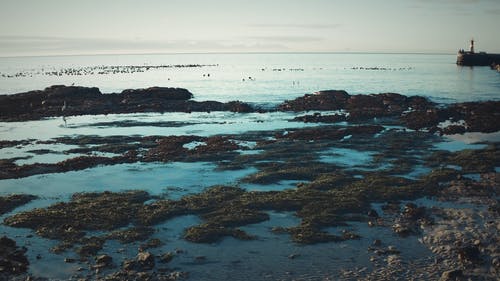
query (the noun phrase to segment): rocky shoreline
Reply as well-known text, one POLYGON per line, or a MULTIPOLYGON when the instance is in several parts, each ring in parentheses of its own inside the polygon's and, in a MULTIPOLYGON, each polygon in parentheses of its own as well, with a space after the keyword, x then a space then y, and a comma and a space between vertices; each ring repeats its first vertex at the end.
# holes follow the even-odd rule
POLYGON ((213 101, 198 102, 190 100, 193 96, 187 89, 176 88, 154 87, 143 89, 133 89, 125 90, 118 94, 102 94, 98 88, 74 86, 54 85, 44 89, 9 95, 0 95, 0 121, 18 121, 37 120, 47 117, 56 117, 78 115, 90 115, 120 113, 155 112, 195 112, 224 111, 245 112, 249 110, 249 105, 237 101, 225 103, 213 101))
MULTIPOLYGON (((364 95, 351 95, 344 91, 330 90, 306 95, 290 101, 286 101, 271 110, 300 112, 315 111, 343 111, 343 114, 323 115, 319 113, 297 117, 295 121, 330 123, 344 121, 357 122, 369 120, 373 118, 396 118, 409 128, 417 130, 424 129, 443 134, 452 134, 468 132, 497 132, 500 128, 499 123, 494 121, 500 119, 500 114, 497 110, 500 106, 500 101, 469 102, 439 105, 419 96, 407 97, 401 94, 391 93, 364 95)), ((256 108, 249 104, 238 101, 223 103, 215 101, 192 102, 193 95, 187 89, 157 87, 125 90, 118 94, 103 94, 96 88, 73 86, 54 85, 45 89, 10 95, 0 95, 0 121, 6 122, 36 120, 47 117, 148 112, 197 112, 228 111, 241 113, 258 112, 266 112, 261 108, 256 108)))
MULTIPOLYGON (((443 140, 442 135, 470 132, 498 133, 499 102, 492 101, 438 105, 422 97, 409 97, 392 93, 372 95, 351 95, 343 91, 321 91, 285 102, 271 110, 301 113, 290 120, 318 124, 311 127, 267 130, 204 137, 193 135, 169 136, 67 136, 44 140, 0 141, 0 149, 35 144, 73 145, 64 154, 84 154, 56 163, 15 164, 16 158, 0 160, 0 179, 12 179, 51 173, 61 173, 105 165, 132 163, 211 162, 220 172, 252 168, 256 169, 233 185, 218 185, 174 199, 140 190, 117 192, 83 192, 73 194, 69 200, 58 200, 48 206, 17 211, 15 208, 39 199, 31 195, 0 196, 0 213, 4 214, 3 224, 9 227, 30 229, 34 235, 58 242, 47 251, 58 254, 68 264, 79 264, 73 276, 86 280, 173 280, 189 278, 188 270, 168 266, 183 255, 183 250, 167 251, 159 250, 168 240, 155 234, 165 230, 159 226, 170 220, 187 216, 198 217, 200 222, 184 227, 180 238, 191 243, 216 245, 228 237, 244 242, 259 240, 259 236, 246 231, 245 227, 271 221, 270 212, 288 212, 298 219, 298 224, 289 226, 275 225, 268 231, 299 246, 323 243, 354 243, 370 237, 370 231, 389 230, 396 241, 418 240, 431 254, 409 261, 404 250, 381 239, 375 239, 366 250, 371 268, 348 268, 333 275, 325 274, 320 279, 362 280, 497 280, 500 275, 500 259, 499 179, 500 155, 497 142, 485 143, 482 148, 453 151, 438 150, 435 144, 443 140), (337 161, 336 149, 370 152, 370 161, 350 166, 337 161), (126 259, 119 260, 103 245, 115 240, 125 248, 141 243, 126 259), (271 186, 284 181, 297 181, 292 188, 268 191, 249 191, 245 185, 271 186), (359 223, 368 227, 366 232, 344 227, 359 223), (110 153, 116 156, 95 156, 95 152, 110 153)), ((97 88, 53 86, 44 90, 0 97, 2 121, 34 120, 46 117, 86 114, 177 111, 231 111, 243 113, 262 111, 244 103, 193 102, 191 93, 184 89, 154 88, 124 91, 120 94, 101 94, 97 88)), ((39 280, 25 272, 30 266, 24 250, 11 238, 0 238, 0 278, 39 280)), ((208 257, 195 255, 193 263, 204 263, 208 257)), ((290 252, 288 260, 301 260, 300 254, 290 252)), ((40 156, 52 152, 40 149, 40 156)))

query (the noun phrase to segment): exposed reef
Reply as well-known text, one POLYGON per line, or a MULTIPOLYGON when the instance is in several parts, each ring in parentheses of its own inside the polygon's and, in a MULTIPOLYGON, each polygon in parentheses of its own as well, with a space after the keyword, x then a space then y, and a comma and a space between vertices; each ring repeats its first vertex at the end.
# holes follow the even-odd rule
POLYGON ((4 196, 0 196, 0 215, 2 215, 5 213, 9 212, 14 209, 31 201, 37 198, 37 197, 33 195, 23 194, 12 194, 14 195, 4 196))
POLYGON ((327 111, 338 110, 344 113, 325 115, 318 113, 296 117, 294 121, 333 123, 344 121, 364 121, 374 118, 392 117, 400 121, 400 124, 414 130, 423 129, 444 134, 452 134, 468 132, 483 132, 488 133, 500 130, 500 124, 496 122, 500 117, 500 101, 492 101, 457 103, 446 105, 438 105, 422 97, 417 96, 407 97, 399 94, 389 93, 366 95, 349 95, 346 91, 331 90, 309 94, 291 101, 284 102, 277 108, 287 111, 327 111))
MULTIPOLYGON (((333 123, 344 121, 357 122, 378 118, 392 118, 411 129, 424 129, 443 134, 451 134, 469 132, 494 132, 500 130, 498 122, 500 102, 496 101, 458 103, 444 106, 436 104, 420 96, 407 97, 401 94, 391 93, 364 95, 352 95, 340 90, 328 90, 306 95, 278 105, 276 109, 282 111, 341 111, 341 113, 326 115, 319 113, 295 117, 294 121, 333 123)), ((35 120, 47 117, 120 113, 155 112, 195 112, 228 111, 244 113, 261 111, 244 102, 236 101, 224 103, 213 101, 193 101, 191 93, 185 89, 156 87, 141 89, 129 89, 117 94, 103 94, 96 88, 55 85, 40 91, 33 91, 11 95, 0 95, 0 121, 18 121, 35 120)), ((123 126, 134 126, 138 124, 123 122, 123 126)), ((164 124, 156 124, 156 126, 167 126, 164 124)))
POLYGON ((500 101, 487 101, 483 102, 472 102, 452 104, 444 107, 437 107, 423 111, 413 111, 406 114, 401 118, 409 129, 427 129, 433 131, 438 131, 443 134, 461 134, 465 132, 481 132, 488 133, 495 132, 500 130, 500 123, 494 120, 499 120, 500 116, 500 101), (443 123, 441 127, 439 123, 443 123))
POLYGON ((237 101, 226 103, 211 101, 205 101, 199 102, 190 100, 193 96, 187 89, 176 88, 154 87, 143 89, 131 89, 125 90, 120 93, 108 94, 101 93, 99 89, 94 87, 87 87, 55 85, 45 89, 10 95, 0 95, 0 121, 17 121, 36 120, 47 117, 78 115, 88 115, 120 113, 155 112, 188 112, 225 111, 246 112, 253 111, 249 105, 237 101))
POLYGON ((223 136, 204 137, 192 136, 149 136, 145 137, 121 136, 100 137, 96 136, 76 136, 74 137, 63 137, 36 143, 52 144, 56 143, 80 145, 82 147, 69 149, 64 153, 80 153, 89 155, 75 157, 56 163, 37 163, 22 165, 14 163, 17 159, 0 159, 0 179, 19 178, 38 174, 57 173, 86 169, 102 165, 110 165, 136 162, 140 161, 145 162, 199 161, 208 160, 221 160, 239 154, 234 150, 244 149, 233 140, 223 136), (104 152, 117 154, 117 156, 109 157, 91 155, 94 152, 104 152), (193 148, 186 147, 191 143, 196 143, 193 148))
MULTIPOLYGON (((71 197, 42 198, 42 208, 13 209, 38 198, 30 195, 0 196, 0 214, 4 214, 4 230, 15 232, 17 243, 7 238, 0 238, 0 278, 26 280, 28 258, 33 256, 31 263, 46 262, 43 252, 31 252, 42 248, 34 235, 52 240, 46 250, 65 256, 60 259, 74 267, 74 279, 101 280, 174 280, 187 277, 187 273, 178 271, 215 264, 236 267, 258 259, 261 252, 234 253, 237 261, 218 260, 203 250, 234 245, 236 239, 251 246, 275 241, 298 244, 341 243, 337 245, 317 245, 321 252, 325 248, 352 251, 363 257, 363 268, 354 268, 358 261, 341 261, 341 266, 332 268, 340 272, 321 271, 315 278, 329 280, 497 280, 500 272, 499 225, 499 161, 498 142, 486 142, 482 145, 456 151, 438 150, 446 139, 440 135, 461 132, 497 132, 498 102, 484 102, 437 105, 421 97, 406 97, 398 94, 350 95, 343 91, 324 91, 278 105, 279 110, 303 112, 314 111, 298 117, 294 121, 343 124, 294 124, 287 128, 252 131, 244 133, 208 136, 189 135, 113 136, 79 135, 57 137, 47 140, 0 141, 0 148, 24 149, 35 157, 53 154, 68 155, 68 159, 57 163, 16 164, 20 157, 0 160, 0 179, 10 179, 40 174, 66 172, 104 165, 143 162, 148 167, 171 162, 209 162, 210 173, 238 173, 238 181, 210 186, 196 172, 189 174, 200 187, 194 194, 184 180, 160 187, 164 193, 154 195, 142 190, 74 193, 71 197), (26 257, 27 251, 18 244, 30 246, 30 255, 26 257)), ((282 255, 287 265, 308 264, 314 246, 289 248, 295 252, 282 255)), ((127 91, 109 96, 144 96, 155 102, 172 90, 146 89, 127 91)), ((190 102, 190 93, 173 91, 173 102, 190 102)), ((254 111, 247 103, 226 103, 240 112, 254 111)), ((131 122, 97 124, 104 127, 145 125, 131 122)), ((281 279, 299 279, 303 277, 291 272, 281 279)), ((66 91, 69 87, 55 88, 51 92, 66 91)), ((266 278, 279 279, 285 275, 266 278)))
MULTIPOLYGON (((204 223, 186 229, 184 238, 192 242, 209 243, 218 241, 221 237, 230 236, 245 240, 254 238, 236 227, 261 222, 270 219, 265 210, 295 211, 302 220, 301 225, 287 229, 296 243, 312 243, 353 239, 357 235, 335 236, 322 231, 323 227, 341 225, 352 220, 366 220, 365 214, 369 211, 371 203, 416 198, 437 193, 436 184, 449 178, 437 177, 425 177, 418 181, 414 181, 399 177, 385 176, 375 173, 366 175, 364 179, 333 180, 328 183, 324 178, 329 175, 329 166, 325 165, 325 169, 316 169, 312 166, 301 174, 310 178, 311 183, 302 185, 296 188, 279 192, 249 192, 237 187, 218 186, 210 188, 199 194, 188 195, 178 200, 164 199, 145 204, 151 197, 146 192, 136 191, 121 193, 89 193, 75 194, 70 202, 56 204, 44 209, 36 209, 14 215, 5 219, 5 224, 15 227, 27 227, 35 229, 38 234, 44 237, 62 240, 66 245, 84 244, 78 251, 83 256, 96 253, 102 243, 93 246, 98 239, 85 238, 85 231, 95 230, 110 231, 103 239, 118 239, 123 242, 147 239, 152 232, 146 227, 180 215, 194 214, 203 219, 204 223), (116 230, 127 225, 131 222, 138 226, 128 230, 116 230), (323 188, 318 188, 317 179, 323 188), (87 241, 95 241, 90 246, 87 241)), ((276 175, 279 179, 288 179, 290 172, 276 175)))
POLYGON ((369 118, 382 117, 399 116, 410 108, 419 110, 423 110, 433 106, 433 103, 422 97, 416 96, 408 97, 394 93, 388 93, 369 95, 351 95, 344 91, 340 90, 327 90, 305 95, 294 100, 285 102, 278 106, 280 110, 289 111, 331 110, 344 110, 350 114, 346 119, 352 121, 361 120, 365 120, 369 118))
POLYGON ((15 241, 5 236, 0 237, 0 280, 10 280, 16 276, 24 273, 28 270, 29 262, 25 254, 28 250, 24 247, 19 247, 15 241))

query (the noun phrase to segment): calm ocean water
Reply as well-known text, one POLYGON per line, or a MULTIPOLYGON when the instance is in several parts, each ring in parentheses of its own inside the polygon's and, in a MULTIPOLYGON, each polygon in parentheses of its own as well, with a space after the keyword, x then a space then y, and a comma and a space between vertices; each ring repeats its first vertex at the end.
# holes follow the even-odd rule
POLYGON ((352 94, 361 94, 387 92, 395 92, 407 95, 423 95, 437 101, 446 102, 498 99, 500 95, 500 75, 486 67, 462 67, 455 65, 456 55, 404 54, 358 54, 336 53, 334 54, 177 54, 155 55, 108 55, 86 56, 36 57, 0 58, 0 94, 9 94, 36 89, 41 89, 54 84, 93 86, 99 87, 103 93, 118 92, 124 89, 155 86, 178 87, 185 88, 193 92, 196 100, 216 100, 220 101, 239 100, 250 102, 275 103, 320 90, 331 89, 343 89, 352 94), (164 68, 150 69, 143 72, 78 75, 47 75, 46 72, 55 72, 70 68, 75 69, 96 69, 103 66, 142 66, 175 65, 187 65, 190 64, 208 65, 202 67, 164 68), (17 73, 23 76, 9 77, 17 73))

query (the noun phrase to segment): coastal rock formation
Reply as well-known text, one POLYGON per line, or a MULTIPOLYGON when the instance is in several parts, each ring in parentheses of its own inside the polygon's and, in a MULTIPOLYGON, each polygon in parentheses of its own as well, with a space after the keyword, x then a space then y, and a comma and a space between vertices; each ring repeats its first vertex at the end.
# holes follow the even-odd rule
POLYGON ((387 93, 367 95, 349 95, 346 91, 332 90, 321 91, 303 96, 291 101, 286 101, 277 108, 283 111, 298 111, 321 110, 344 110, 348 113, 347 120, 352 121, 364 120, 376 117, 384 117, 399 116, 404 112, 410 109, 426 109, 434 105, 426 99, 418 96, 408 97, 394 93, 387 93))
POLYGON ((10 211, 14 209, 19 206, 23 205, 37 198, 37 197, 33 195, 21 194, 13 194, 15 195, 4 196, 0 196, 0 215, 1 215, 10 211))
POLYGON ((128 89, 121 92, 122 98, 125 99, 129 99, 133 100, 136 99, 140 101, 143 97, 156 99, 175 100, 188 100, 194 97, 188 90, 179 88, 154 87, 149 88, 141 89, 128 89))
POLYGON ((406 126, 411 129, 428 129, 432 131, 439 131, 444 134, 450 134, 468 132, 483 132, 488 133, 495 132, 500 130, 500 123, 495 120, 500 120, 500 101, 485 101, 483 102, 470 102, 453 104, 440 108, 435 108, 424 110, 416 110, 408 113, 401 117, 406 126), (438 125, 447 121, 448 124, 438 125))
POLYGON ((330 90, 306 95, 291 101, 286 101, 278 106, 278 110, 299 112, 312 110, 323 111, 340 110, 340 114, 324 115, 318 112, 311 115, 297 116, 293 121, 311 122, 334 123, 344 121, 365 121, 373 118, 388 117, 394 118, 410 129, 418 130, 423 129, 444 134, 462 134, 466 132, 481 132, 488 133, 500 131, 500 123, 495 121, 500 119, 500 101, 490 101, 457 103, 439 106, 423 97, 417 96, 408 97, 394 93, 388 93, 365 95, 350 95, 344 91, 330 90))
POLYGON ((28 270, 29 262, 25 254, 27 251, 27 249, 23 247, 22 248, 18 247, 15 241, 5 236, 0 237, 0 280, 10 280, 10 277, 24 273, 28 270))
POLYGON ((144 89, 131 89, 125 90, 120 93, 102 94, 98 88, 90 87, 54 85, 44 89, 11 95, 0 95, 0 121, 17 121, 36 120, 45 117, 80 115, 88 115, 119 113, 154 112, 180 112, 203 111, 221 111, 250 112, 254 110, 248 105, 241 102, 224 103, 213 101, 198 102, 190 100, 193 96, 188 90, 180 88, 152 87, 144 89))

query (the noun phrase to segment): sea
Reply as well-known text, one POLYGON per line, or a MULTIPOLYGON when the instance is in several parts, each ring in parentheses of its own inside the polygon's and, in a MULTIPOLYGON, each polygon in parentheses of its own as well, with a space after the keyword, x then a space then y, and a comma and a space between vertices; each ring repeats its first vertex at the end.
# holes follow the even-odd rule
MULTIPOLYGON (((345 90, 351 94, 399 93, 407 96, 420 95, 439 103, 449 103, 500 99, 500 74, 487 67, 462 67, 455 64, 456 54, 294 53, 247 53, 241 54, 182 54, 4 57, 0 58, 0 94, 12 94, 34 90, 41 90, 52 85, 73 85, 99 88, 102 93, 118 93, 124 90, 156 86, 187 88, 197 101, 213 100, 222 102, 239 100, 263 107, 272 107, 284 101, 322 90, 345 90)), ((416 240, 407 239, 402 243, 395 239, 390 229, 382 228, 368 231, 365 223, 354 223, 351 227, 362 233, 373 233, 368 238, 357 241, 302 246, 292 243, 289 238, 269 233, 272 226, 295 226, 301 221, 290 212, 270 212, 270 221, 243 227, 246 232, 260 236, 259 240, 242 242, 229 237, 216 244, 193 244, 181 239, 183 228, 202 222, 197 216, 181 216, 162 223, 154 235, 167 243, 157 251, 173 251, 180 248, 186 253, 175 258, 170 266, 183 271, 189 271, 192 280, 247 280, 250 275, 256 280, 314 280, 337 274, 340 269, 352 266, 371 267, 366 250, 375 236, 389 244, 397 243, 398 249, 411 255, 424 256, 430 252, 416 240), (205 257, 201 262, 193 257, 205 257)), ((0 149, 0 159, 16 158, 16 164, 53 163, 81 155, 63 153, 78 146, 57 144, 37 144, 36 140, 48 140, 63 136, 97 135, 101 136, 124 135, 194 135, 207 136, 303 127, 317 125, 290 121, 297 113, 278 112, 239 114, 227 112, 161 113, 117 114, 89 116, 69 116, 65 123, 60 117, 24 122, 0 122, 0 140, 35 140, 28 144, 0 149), (143 125, 130 127, 109 125, 116 121, 141 121, 143 125), (172 126, 155 126, 160 121, 171 122, 172 126), (40 155, 33 151, 45 149, 50 153, 40 155)), ((238 180, 257 171, 252 167, 236 170, 220 171, 215 163, 208 162, 137 163, 98 167, 64 173, 38 175, 17 179, 0 180, 0 195, 24 193, 37 195, 41 198, 0 217, 0 221, 14 213, 68 200, 74 192, 113 191, 139 189, 176 199, 188 194, 200 192, 210 186, 222 184, 239 184, 238 180)), ((0 235, 15 237, 17 242, 28 247, 31 274, 44 277, 66 279, 74 276, 81 264, 67 264, 63 259, 73 254, 58 255, 45 250, 55 245, 56 241, 39 238, 29 229, 13 228, 0 224, 0 235), (35 257, 42 253, 41 260, 35 257)), ((440 149, 455 150, 484 147, 480 140, 499 141, 499 135, 470 134, 446 140, 435 146, 440 149)), ((372 160, 370 152, 340 149, 335 153, 345 166, 361 165, 372 160)), ((272 185, 241 185, 248 190, 281 190, 294 187, 296 182, 285 181, 272 185)), ((135 255, 137 247, 127 247, 113 258, 118 259, 135 255)), ((105 244, 105 251, 112 252, 125 247, 114 240, 105 244)))
POLYGON ((420 95, 442 102, 456 102, 495 99, 500 98, 500 79, 497 73, 486 67, 466 67, 456 66, 456 54, 381 54, 359 53, 326 53, 322 54, 292 53, 253 54, 181 54, 133 55, 56 56, 52 57, 0 57, 0 94, 10 94, 39 89, 58 84, 97 87, 104 93, 120 92, 125 89, 157 86, 186 88, 193 93, 196 100, 211 100, 224 101, 237 100, 260 103, 277 103, 316 91, 332 89, 345 90, 351 94, 363 94, 393 92, 405 95, 420 95), (135 67, 144 71, 129 73, 97 70, 110 66, 117 67, 135 67), (62 74, 61 72, 68 69, 85 70, 94 70, 82 75, 84 71, 62 74), (201 67, 181 67, 197 64, 201 67))

